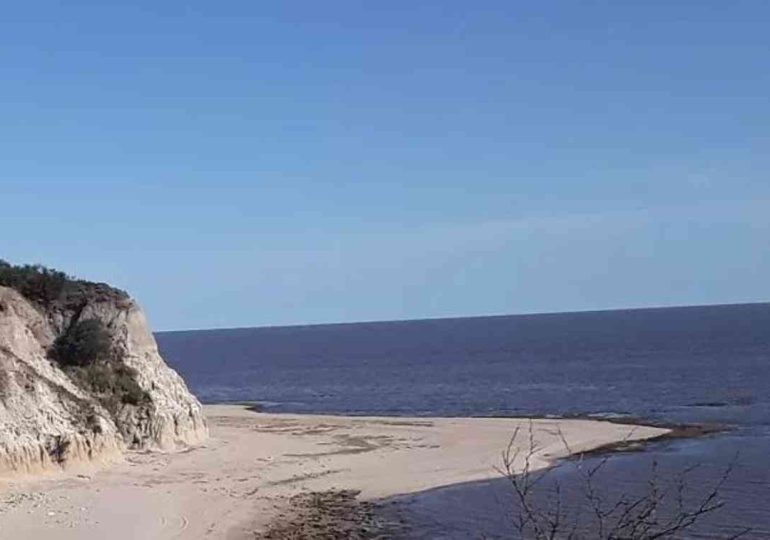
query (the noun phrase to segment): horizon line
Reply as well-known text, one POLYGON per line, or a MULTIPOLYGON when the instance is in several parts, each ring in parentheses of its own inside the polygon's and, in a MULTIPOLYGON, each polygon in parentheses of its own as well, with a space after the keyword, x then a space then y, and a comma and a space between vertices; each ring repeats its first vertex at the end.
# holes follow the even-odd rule
POLYGON ((647 311, 673 309, 742 306, 749 306, 770 304, 770 300, 763 301, 693 304, 682 304, 618 307, 573 310, 563 311, 539 311, 512 313, 502 313, 460 316, 449 316, 421 317, 410 319, 371 319, 355 321, 344 321, 309 323, 273 324, 250 326, 195 328, 153 331, 152 334, 165 334, 176 333, 260 329, 293 328, 328 326, 379 324, 431 321, 446 321, 466 319, 498 318, 511 317, 538 316, 599 313, 628 311, 647 311))

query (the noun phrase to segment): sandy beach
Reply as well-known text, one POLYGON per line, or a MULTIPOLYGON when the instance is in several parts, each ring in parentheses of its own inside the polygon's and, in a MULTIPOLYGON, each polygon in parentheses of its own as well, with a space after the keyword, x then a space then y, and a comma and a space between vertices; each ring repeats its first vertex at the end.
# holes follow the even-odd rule
POLYGON ((576 453, 623 441, 639 441, 665 435, 666 429, 589 420, 456 418, 352 417, 255 413, 241 406, 214 405, 205 407, 212 438, 201 446, 178 454, 128 453, 124 461, 102 469, 75 468, 37 478, 0 480, 0 538, 49 539, 150 539, 247 538, 290 515, 298 495, 335 489, 360 491, 358 500, 370 501, 396 494, 412 493, 449 484, 497 477, 503 451, 516 427, 528 430, 531 423, 538 450, 532 461, 537 468, 566 455, 559 430, 576 453))

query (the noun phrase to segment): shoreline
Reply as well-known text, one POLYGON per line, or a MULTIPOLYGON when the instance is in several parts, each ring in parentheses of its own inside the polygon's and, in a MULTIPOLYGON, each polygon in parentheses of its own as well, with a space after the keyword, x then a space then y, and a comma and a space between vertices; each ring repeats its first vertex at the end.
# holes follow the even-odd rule
MULTIPOLYGON (((639 441, 619 441, 579 453, 585 456, 595 456, 610 453, 643 451, 651 444, 660 444, 685 439, 699 438, 717 435, 733 431, 736 427, 725 423, 681 423, 658 420, 641 416, 617 414, 607 415, 592 414, 542 415, 518 415, 512 414, 459 416, 455 415, 437 416, 380 415, 341 413, 322 413, 272 412, 260 405, 261 402, 243 401, 230 402, 207 403, 203 406, 237 406, 258 414, 314 416, 324 416, 355 419, 371 417, 384 418, 470 419, 553 420, 585 420, 595 422, 604 422, 631 427, 636 426, 658 428, 667 431, 659 435, 639 441)), ((569 459, 576 454, 562 458, 569 459)))
MULTIPOLYGON (((372 518, 372 504, 387 498, 477 480, 497 478, 501 454, 515 429, 531 427, 538 449, 533 456, 534 468, 542 468, 568 456, 558 437, 564 435, 574 453, 586 453, 621 442, 643 443, 670 434, 671 429, 609 422, 600 419, 467 418, 317 415, 253 412, 243 405, 204 405, 212 436, 205 444, 180 453, 127 453, 125 462, 87 474, 64 472, 37 478, 8 481, 0 509, 0 537, 49 538, 54 532, 59 540, 110 538, 228 538, 272 538, 270 529, 311 522, 320 527, 357 527, 371 531, 379 525, 372 518)), ((299 528, 300 537, 312 538, 319 530, 299 528)))
MULTIPOLYGON (((631 417, 627 418, 618 418, 596 419, 596 420, 620 425, 653 427, 668 430, 663 434, 640 441, 620 441, 592 449, 581 454, 586 457, 602 456, 606 454, 638 452, 644 452, 650 445, 672 443, 679 440, 700 438, 718 435, 732 431, 733 427, 726 424, 695 423, 691 424, 667 422, 648 420, 638 417, 631 417)), ((563 459, 570 459, 578 457, 574 454, 563 459)), ((591 419, 591 416, 581 417, 591 419)))

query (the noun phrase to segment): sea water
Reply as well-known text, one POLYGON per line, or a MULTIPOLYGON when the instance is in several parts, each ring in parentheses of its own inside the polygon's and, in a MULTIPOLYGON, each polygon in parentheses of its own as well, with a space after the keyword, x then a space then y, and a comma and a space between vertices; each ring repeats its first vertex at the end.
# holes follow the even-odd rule
MULTIPOLYGON (((652 459, 662 471, 676 472, 695 462, 702 464, 690 484, 706 490, 733 460, 737 464, 721 494, 727 504, 717 518, 707 519, 691 534, 703 537, 723 537, 744 527, 753 527, 750 538, 770 538, 770 304, 752 304, 576 313, 158 333, 161 352, 203 402, 257 401, 269 412, 285 412, 429 416, 560 416, 635 417, 657 422, 721 424, 730 429, 717 436, 652 445, 647 452, 618 456, 607 465, 609 482, 641 486, 648 477, 652 459)), ((452 538, 502 537, 511 536, 509 491, 503 480, 460 485, 400 498, 406 519, 428 536, 452 538)), ((578 481, 565 467, 563 482, 578 481)))

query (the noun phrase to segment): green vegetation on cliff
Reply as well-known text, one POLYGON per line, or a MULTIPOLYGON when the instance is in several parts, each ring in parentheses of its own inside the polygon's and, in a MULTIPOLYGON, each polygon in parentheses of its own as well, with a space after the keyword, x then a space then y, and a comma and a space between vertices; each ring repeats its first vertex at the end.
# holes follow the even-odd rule
POLYGON ((103 283, 97 283, 74 278, 63 272, 40 265, 13 265, 0 258, 0 285, 15 289, 26 298, 35 304, 47 310, 61 310, 75 309, 91 300, 127 300, 129 296, 125 292, 103 283))
POLYGON ((76 366, 83 367, 91 365, 99 361, 105 361, 109 359, 111 354, 111 337, 109 332, 101 321, 97 319, 89 319, 78 321, 72 325, 61 335, 54 342, 49 352, 50 357, 63 366, 76 366))
POLYGON ((108 411, 114 414, 124 405, 141 405, 149 400, 149 395, 136 383, 137 371, 120 361, 115 354, 112 335, 100 319, 85 319, 74 322, 55 340, 49 350, 49 357, 60 365, 64 371, 76 384, 96 397, 108 411))
POLYGON ((76 384, 94 396, 114 415, 122 405, 141 405, 150 398, 136 382, 137 371, 121 362, 113 346, 114 339, 110 331, 100 319, 80 319, 83 307, 92 302, 109 301, 128 301, 128 294, 105 284, 75 279, 60 271, 39 265, 12 265, 0 259, 0 286, 12 287, 43 311, 49 314, 56 312, 66 314, 69 323, 49 348, 48 354, 76 384))

